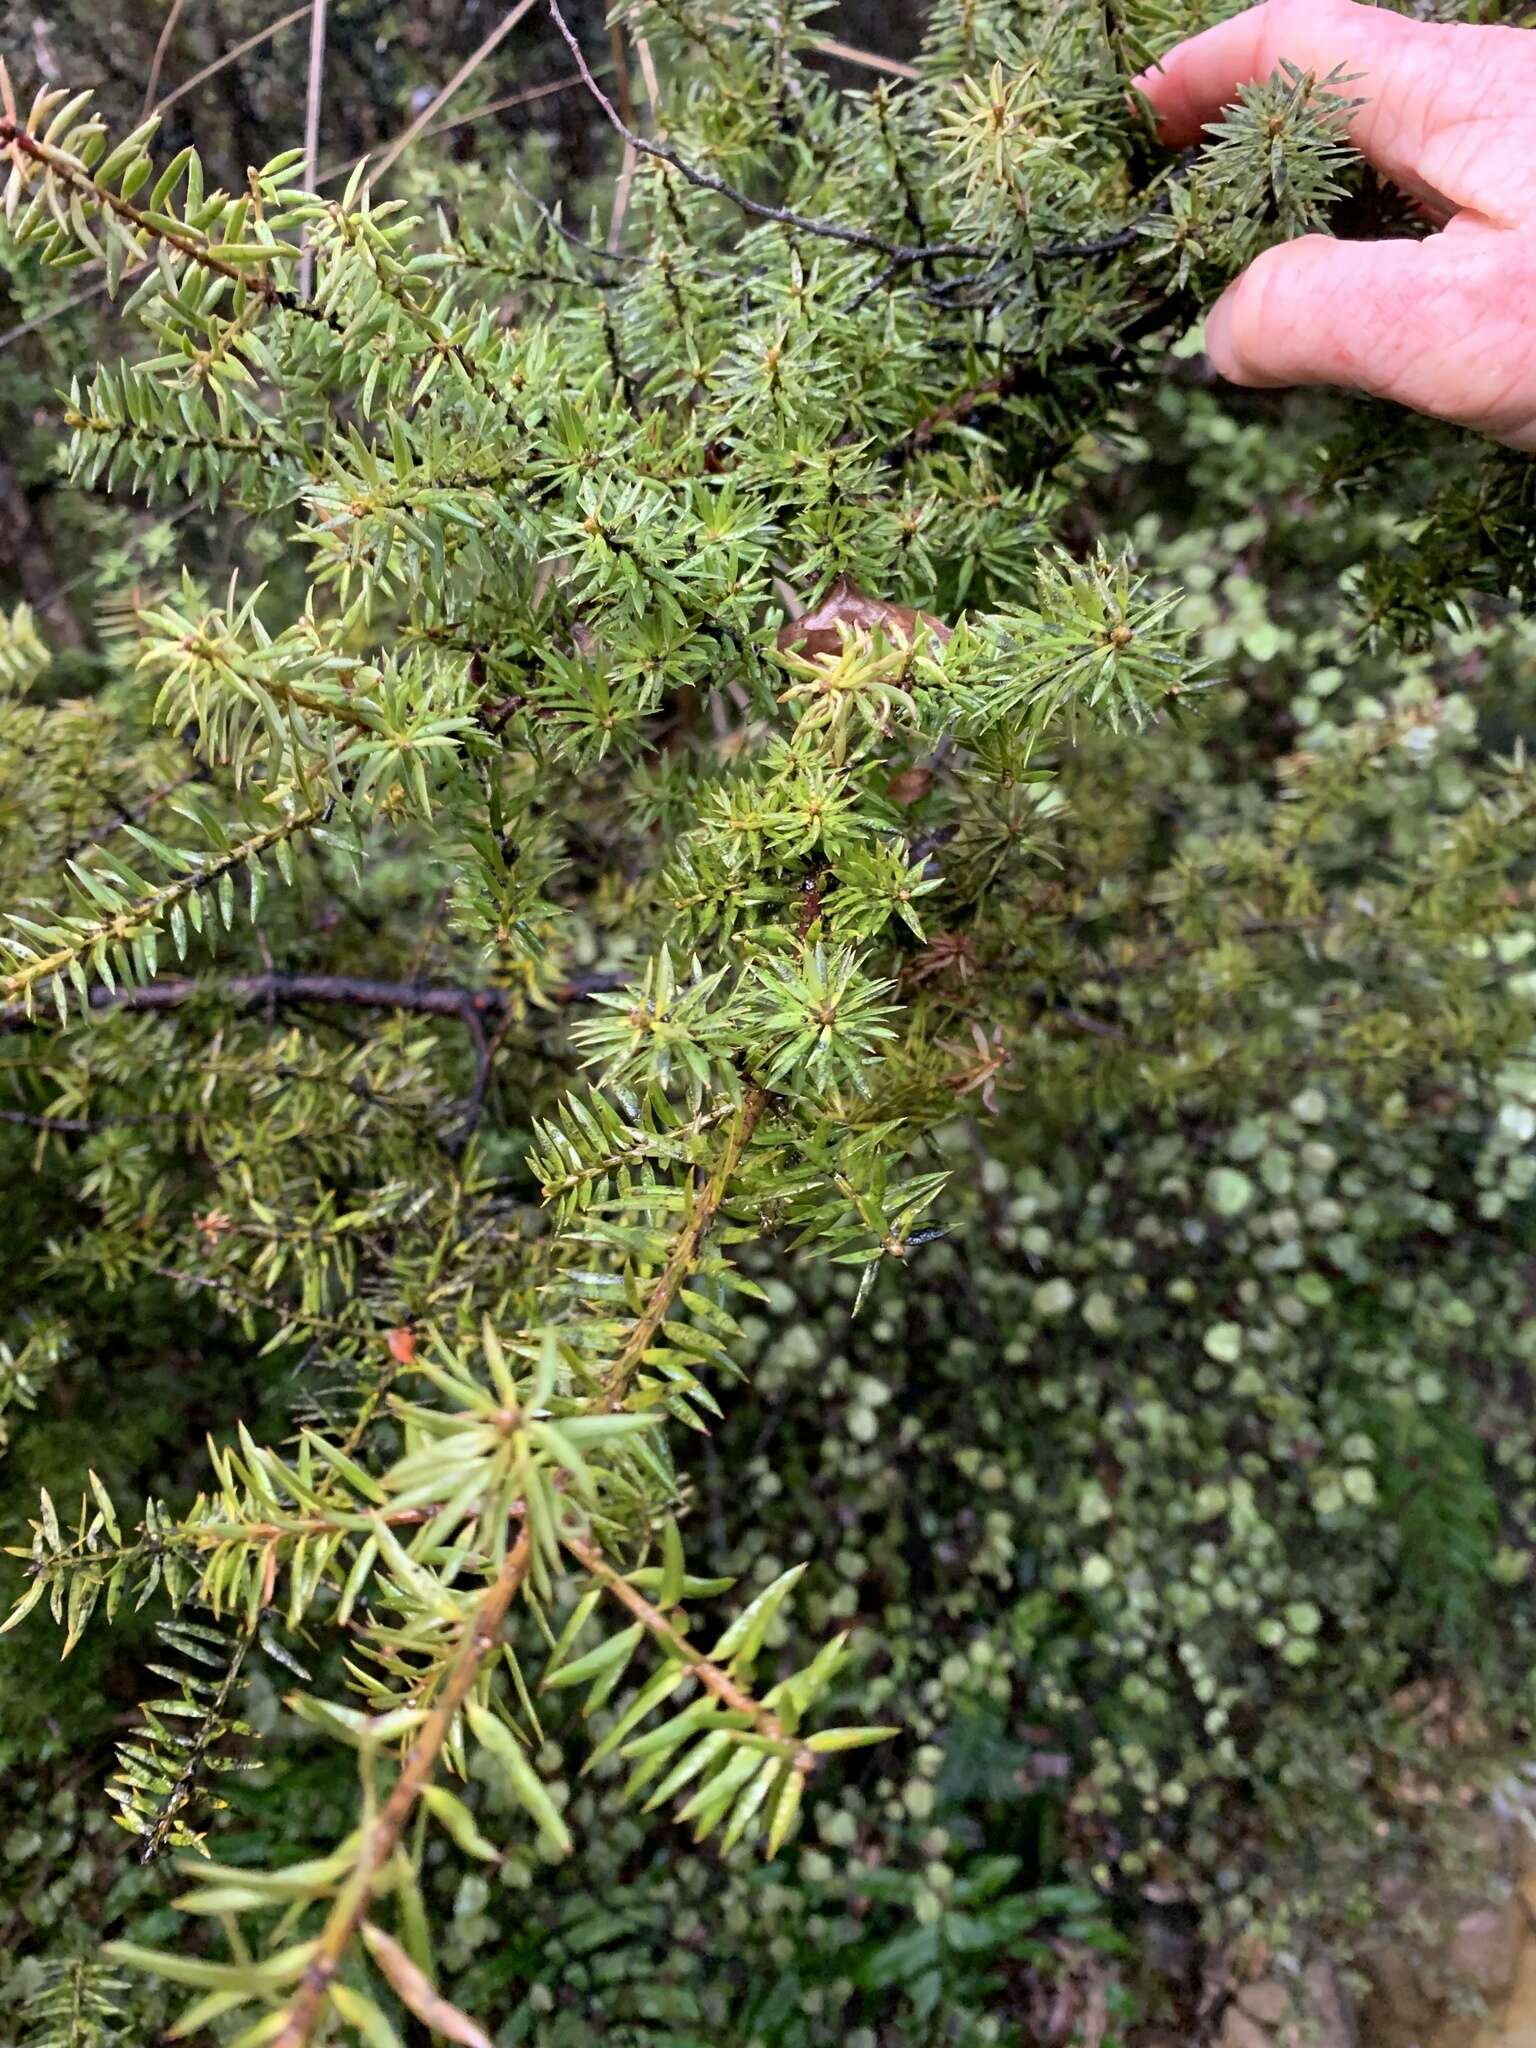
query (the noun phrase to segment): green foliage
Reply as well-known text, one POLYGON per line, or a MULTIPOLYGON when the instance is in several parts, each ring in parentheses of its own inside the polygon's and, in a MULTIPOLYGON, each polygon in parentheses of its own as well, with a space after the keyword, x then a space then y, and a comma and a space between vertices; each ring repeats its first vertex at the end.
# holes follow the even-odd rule
MULTIPOLYGON (((1437 1687, 1475 1688, 1490 1761, 1528 1707, 1526 1627, 1497 1596, 1530 1572, 1536 1469, 1526 1409, 1536 791, 1519 733, 1532 633, 1500 600, 1526 588, 1529 468, 1459 444, 1432 529, 1401 510, 1392 476, 1436 461, 1426 428, 1366 463, 1328 400, 1229 407, 1178 375, 1197 302, 1262 246, 1371 196, 1341 137, 1348 81, 1283 72, 1185 163, 1155 154, 1125 84, 1201 7, 936 7, 912 86, 841 93, 814 61, 813 8, 634 3, 618 21, 664 83, 610 246, 449 167, 386 199, 357 171, 335 199, 306 193, 290 150, 226 193, 147 121, 114 144, 83 94, 3 100, 13 261, 102 274, 130 337, 122 358, 64 370, 70 475, 209 519, 178 580, 117 577, 81 691, 20 607, 0 631, 0 1146, 36 1190, 0 1300, 0 1411, 12 1428, 153 1353, 135 1315, 254 1370, 169 1471, 76 1442, 44 1472, 9 1623, 89 1660, 114 1621, 158 1682, 119 1749, 118 1817, 147 1851, 200 1847, 174 1908, 157 1874, 90 1894, 147 2019, 229 2042, 573 2039, 965 2042, 1110 2028, 1157 1999, 1124 1928, 1171 1899, 1215 1942, 1332 1932, 1406 1830, 1404 1785, 1477 1776, 1420 1726, 1437 1687), (662 1847, 661 1809, 709 1845, 699 1858, 662 1847)), ((96 1934, 11 1989, 45 2039, 112 2039, 96 1934)), ((23 1817, 16 1838, 65 1902, 75 1878, 23 1817)))
POLYGON ((1321 81, 1284 62, 1275 78, 1243 88, 1229 116, 1211 126, 1211 140, 1190 177, 1170 189, 1167 213, 1149 226, 1154 246, 1176 254, 1178 284, 1207 288, 1232 266, 1234 238, 1243 263, 1276 242, 1327 228, 1331 212, 1348 192, 1346 172, 1354 157, 1345 133, 1350 112, 1364 102, 1347 96, 1342 70, 1321 81))
POLYGON ((25 2048, 105 2048, 125 2038, 118 2023, 126 1980, 106 1969, 79 1960, 46 1965, 23 2010, 25 2048))

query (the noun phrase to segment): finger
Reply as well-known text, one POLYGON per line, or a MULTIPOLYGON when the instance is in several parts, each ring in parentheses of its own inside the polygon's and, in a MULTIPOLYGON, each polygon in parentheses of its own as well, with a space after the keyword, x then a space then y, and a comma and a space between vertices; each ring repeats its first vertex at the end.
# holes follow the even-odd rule
POLYGON ((1536 89, 1536 38, 1519 29, 1419 22, 1350 0, 1268 0, 1182 43, 1136 81, 1157 114, 1163 140, 1176 147, 1188 144, 1237 97, 1240 86, 1270 77, 1283 58, 1324 78, 1337 69, 1353 75, 1345 95, 1367 101, 1351 118, 1350 135, 1362 152, 1390 178, 1426 196, 1442 193, 1459 206, 1478 207, 1498 219, 1506 203, 1536 198, 1536 150, 1513 148, 1514 138, 1529 133, 1530 94, 1536 89))
POLYGON ((1536 260, 1522 253, 1521 238, 1486 226, 1457 223, 1429 242, 1350 243, 1317 234, 1268 250, 1227 290, 1206 319, 1206 350, 1215 369, 1231 381, 1248 386, 1322 384, 1356 389, 1484 432, 1518 447, 1536 448, 1536 352, 1531 343, 1536 310, 1536 260))

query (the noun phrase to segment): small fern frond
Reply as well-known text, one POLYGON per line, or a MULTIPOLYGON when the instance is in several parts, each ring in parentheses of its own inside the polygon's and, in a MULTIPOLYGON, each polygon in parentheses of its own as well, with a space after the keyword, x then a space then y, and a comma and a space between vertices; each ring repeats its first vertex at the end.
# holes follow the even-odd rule
POLYGON ((230 1753, 229 1744, 251 1735, 251 1728, 232 1713, 253 1635, 178 1618, 158 1624, 160 1642, 187 1662, 183 1665, 151 1664, 148 1668, 175 1690, 141 1705, 141 1723, 118 1747, 118 1768, 108 1790, 118 1809, 112 1818, 141 1841, 140 1858, 147 1862, 170 1847, 202 1849, 203 1835, 194 1822, 225 1805, 207 1781, 244 1766, 242 1756, 230 1753))
POLYGON ((126 1981, 109 1967, 84 1957, 42 1963, 36 1987, 23 1999, 19 2015, 22 2027, 19 2048, 114 2048, 128 2039, 118 2021, 127 1991, 126 1981))

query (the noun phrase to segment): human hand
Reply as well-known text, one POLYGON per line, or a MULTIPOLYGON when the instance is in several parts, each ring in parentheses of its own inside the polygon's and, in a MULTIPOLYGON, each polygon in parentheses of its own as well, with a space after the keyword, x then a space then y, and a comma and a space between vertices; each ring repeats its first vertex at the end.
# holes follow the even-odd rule
POLYGON ((1375 168, 1419 200, 1441 231, 1422 241, 1347 242, 1314 233, 1267 250, 1228 288, 1207 317, 1206 351, 1219 373, 1242 385, 1328 384, 1357 389, 1478 430, 1518 448, 1536 451, 1536 33, 1515 28, 1422 23, 1350 0, 1268 0, 1182 43, 1136 81, 1158 117, 1161 139, 1175 147, 1192 143, 1247 82, 1266 79, 1284 59, 1323 78, 1338 67, 1352 76, 1348 92, 1367 101, 1350 119, 1351 139, 1375 168))

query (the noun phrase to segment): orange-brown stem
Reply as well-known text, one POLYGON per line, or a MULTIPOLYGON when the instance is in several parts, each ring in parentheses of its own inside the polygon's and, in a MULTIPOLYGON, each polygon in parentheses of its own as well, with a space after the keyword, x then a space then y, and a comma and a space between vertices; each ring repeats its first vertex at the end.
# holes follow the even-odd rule
POLYGON ((432 1712, 419 1729, 388 1798, 365 1835, 359 1857, 335 1901, 317 1947, 270 2048, 306 2048, 326 2012, 330 1989, 342 1960, 366 1917, 378 1882, 390 1862, 417 1801, 435 1773, 439 1755, 484 1663, 498 1650, 505 1615, 528 1573, 532 1541, 525 1525, 470 1619, 444 1675, 432 1712))
MULTIPOLYGON (((758 1732, 772 1741, 790 1741, 778 1717, 754 1699, 725 1670, 693 1646, 664 1614, 607 1561, 598 1548, 586 1537, 566 1530, 562 1535, 563 1545, 581 1562, 585 1569, 697 1678, 701 1685, 731 1711, 748 1715, 758 1732)), ((796 1769, 807 1769, 816 1761, 811 1752, 798 1752, 795 1759, 796 1769)))
POLYGON ((608 1407, 618 1409, 640 1360, 653 1343, 679 1291, 691 1273, 728 1188, 767 1104, 767 1090, 755 1085, 747 1090, 718 1168, 698 1198, 688 1222, 676 1240, 642 1313, 632 1326, 606 1378, 604 1390, 608 1407))

